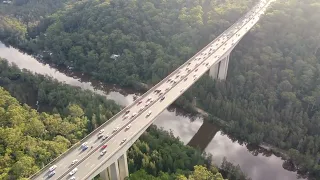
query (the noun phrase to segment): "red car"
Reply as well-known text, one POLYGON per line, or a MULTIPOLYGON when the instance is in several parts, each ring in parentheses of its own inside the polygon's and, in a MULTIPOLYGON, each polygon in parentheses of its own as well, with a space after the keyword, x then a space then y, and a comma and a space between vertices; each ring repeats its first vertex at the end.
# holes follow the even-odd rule
POLYGON ((108 145, 103 145, 101 148, 101 149, 105 149, 107 146, 108 145))

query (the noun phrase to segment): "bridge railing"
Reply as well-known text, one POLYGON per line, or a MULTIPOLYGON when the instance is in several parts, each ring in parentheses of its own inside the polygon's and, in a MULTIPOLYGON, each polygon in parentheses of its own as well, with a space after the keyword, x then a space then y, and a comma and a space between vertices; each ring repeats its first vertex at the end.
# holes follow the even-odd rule
POLYGON ((136 103, 142 99, 147 96, 155 90, 162 84, 165 82, 174 75, 175 75, 177 71, 178 71, 184 67, 197 56, 199 55, 215 42, 218 39, 225 35, 228 31, 232 30, 235 26, 237 26, 239 22, 243 21, 243 19, 247 18, 248 14, 251 14, 253 9, 254 11, 260 2, 258 4, 254 6, 251 10, 244 15, 231 26, 226 30, 198 52, 188 60, 172 72, 162 80, 137 99, 131 104, 124 108, 111 118, 105 122, 96 129, 90 133, 81 140, 73 145, 66 151, 57 157, 34 174, 30 177, 28 178, 32 179, 39 175, 44 171, 54 164, 58 161, 62 159, 75 149, 79 148, 80 144, 84 143, 96 133, 112 122, 133 106, 137 104, 136 103))

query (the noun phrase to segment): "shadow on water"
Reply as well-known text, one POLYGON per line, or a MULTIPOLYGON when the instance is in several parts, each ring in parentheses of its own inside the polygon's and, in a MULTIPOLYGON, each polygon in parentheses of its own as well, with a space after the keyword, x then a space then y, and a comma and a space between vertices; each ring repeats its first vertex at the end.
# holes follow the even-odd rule
POLYGON ((205 120, 204 119, 203 123, 197 132, 192 138, 189 142, 188 145, 190 146, 199 148, 202 151, 206 150, 205 149, 212 140, 216 134, 220 129, 216 126, 209 122, 205 120))

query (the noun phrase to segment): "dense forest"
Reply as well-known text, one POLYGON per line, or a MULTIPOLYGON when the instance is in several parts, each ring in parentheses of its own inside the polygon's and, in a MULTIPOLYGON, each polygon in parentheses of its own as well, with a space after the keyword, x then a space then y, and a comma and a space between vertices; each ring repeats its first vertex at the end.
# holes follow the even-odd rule
MULTIPOLYGON (((14 65, 9 65, 6 60, 0 58, 0 94, 0 124, 1 122, 0 135, 1 148, 0 155, 0 179, 17 179, 29 176, 55 157, 60 154, 87 134, 95 127, 93 125, 98 126, 107 120, 113 115, 119 111, 121 108, 112 101, 104 99, 105 97, 64 84, 45 76, 31 73, 25 70, 20 70, 14 65), (39 110, 44 111, 40 113, 26 105, 35 105, 35 99, 39 101, 39 110), (15 98, 10 95, 8 91, 15 96, 15 98), (66 99, 61 102, 60 99, 66 99)), ((167 179, 198 179, 199 174, 203 173, 207 174, 207 179, 223 180, 223 176, 230 179, 240 179, 244 180, 248 179, 242 172, 240 168, 231 164, 225 160, 221 166, 222 176, 218 169, 212 165, 211 157, 189 146, 185 146, 181 141, 173 136, 173 134, 151 126, 128 151, 128 162, 130 174, 130 179, 167 179)))
POLYGON ((51 115, 46 113, 40 113, 26 105, 22 105, 6 91, 0 87, 0 140, 1 144, 0 149, 0 179, 17 179, 30 176, 34 173, 43 165, 49 163, 52 159, 66 150, 71 144, 76 142, 87 133, 86 126, 88 122, 87 117, 83 116, 83 112, 81 108, 75 104, 71 104, 68 106, 69 114, 67 117, 63 118, 58 114, 51 115))
MULTIPOLYGON (((30 53, 39 54, 45 60, 90 74, 94 78, 127 86, 142 82, 153 85, 190 57, 197 51, 221 33, 250 8, 257 1, 233 0, 222 1, 218 0, 170 0, 164 1, 148 0, 78 1, 80 2, 67 1, 64 7, 47 13, 41 10, 35 10, 36 16, 29 16, 25 13, 19 15, 18 6, 34 8, 26 5, 37 0, 30 0, 24 5, 0 5, 3 10, 0 14, 0 39, 30 53), (109 58, 113 54, 120 54, 118 59, 109 58), (28 17, 27 21, 20 17, 28 17)), ((228 123, 224 131, 239 139, 248 143, 257 144, 264 142, 287 151, 290 159, 301 173, 306 173, 315 178, 320 178, 320 113, 319 108, 320 88, 317 84, 320 80, 320 33, 320 3, 316 0, 283 0, 275 3, 234 50, 230 59, 227 81, 217 82, 206 76, 201 79, 178 100, 186 105, 196 99, 196 105, 228 123)), ((62 0, 55 7, 61 7, 62 0)))

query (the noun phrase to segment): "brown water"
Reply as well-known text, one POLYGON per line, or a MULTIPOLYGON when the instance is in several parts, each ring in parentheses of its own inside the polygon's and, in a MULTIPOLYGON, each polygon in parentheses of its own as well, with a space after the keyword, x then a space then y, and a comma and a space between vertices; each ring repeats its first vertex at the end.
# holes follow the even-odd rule
MULTIPOLYGON (((233 142, 227 135, 223 135, 221 131, 214 125, 204 122, 202 118, 191 116, 177 108, 170 107, 157 117, 154 124, 166 130, 172 130, 173 134, 181 139, 185 144, 189 144, 193 146, 197 146, 209 153, 213 154, 213 162, 220 165, 224 156, 227 160, 240 165, 243 171, 247 173, 253 180, 294 180, 298 179, 296 173, 285 170, 282 166, 284 161, 272 154, 261 153, 254 151, 250 152, 245 145, 240 145, 237 141, 233 142)), ((114 85, 100 83, 96 81, 92 81, 87 77, 78 73, 74 73, 62 68, 58 70, 54 68, 39 62, 34 58, 11 47, 7 47, 0 42, 0 57, 5 58, 10 62, 16 63, 18 67, 27 69, 36 73, 49 75, 62 82, 85 89, 91 90, 108 98, 113 100, 119 104, 125 106, 133 102, 135 97, 140 95, 128 89, 124 89, 114 85)))

